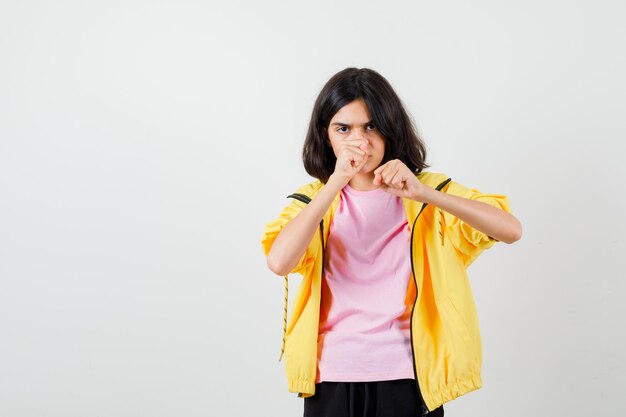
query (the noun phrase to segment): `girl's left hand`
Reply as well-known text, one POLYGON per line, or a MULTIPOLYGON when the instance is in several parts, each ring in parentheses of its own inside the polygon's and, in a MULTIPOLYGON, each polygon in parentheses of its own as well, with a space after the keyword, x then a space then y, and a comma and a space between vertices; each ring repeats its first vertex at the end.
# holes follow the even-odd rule
POLYGON ((393 159, 374 170, 375 177, 373 181, 375 185, 379 185, 385 191, 400 197, 409 198, 413 200, 421 201, 420 198, 425 187, 417 178, 415 174, 399 159, 393 159))

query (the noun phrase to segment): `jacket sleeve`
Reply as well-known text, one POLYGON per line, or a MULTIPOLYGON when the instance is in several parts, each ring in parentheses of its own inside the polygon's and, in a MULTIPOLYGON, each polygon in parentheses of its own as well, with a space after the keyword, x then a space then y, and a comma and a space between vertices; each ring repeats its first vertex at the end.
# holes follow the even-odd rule
MULTIPOLYGON (((307 204, 296 199, 293 199, 288 205, 284 207, 278 218, 270 221, 265 225, 265 229, 262 237, 261 242, 266 258, 277 236, 287 223, 293 219, 307 204)), ((313 243, 315 240, 315 236, 309 244, 305 252, 290 273, 299 273, 303 275, 306 269, 314 260, 314 250, 313 243)))
MULTIPOLYGON (((489 236, 481 231, 471 226, 457 217, 441 209, 444 218, 445 226, 445 231, 453 245, 462 257, 466 268, 485 250, 494 245, 498 240, 489 236)), ((505 211, 511 213, 510 203, 507 196, 500 194, 494 194, 484 193, 474 188, 470 188, 451 180, 445 192, 470 199, 483 202, 505 211)))

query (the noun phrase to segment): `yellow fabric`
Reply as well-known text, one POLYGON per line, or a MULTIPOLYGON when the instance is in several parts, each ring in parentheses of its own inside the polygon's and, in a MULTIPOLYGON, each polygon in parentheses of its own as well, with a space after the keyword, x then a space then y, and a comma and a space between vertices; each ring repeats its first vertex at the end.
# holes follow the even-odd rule
MULTIPOLYGON (((407 291, 407 303, 415 304, 412 317, 412 330, 415 366, 421 393, 429 410, 433 410, 442 404, 481 387, 482 352, 477 313, 466 269, 481 253, 497 241, 430 203, 426 205, 412 229, 423 203, 403 198, 403 203, 412 234, 411 249, 413 270, 407 291)), ((301 259, 290 273, 300 273, 303 277, 293 302, 291 315, 286 325, 284 349, 285 367, 289 392, 298 393, 304 398, 314 395, 317 366, 317 344, 323 265, 322 236, 318 229, 301 259)), ((276 219, 267 223, 261 242, 266 257, 274 240, 283 227, 305 207, 307 204, 293 198, 276 219)), ((506 196, 498 194, 484 194, 476 189, 466 187, 452 180, 440 191, 488 203, 510 213, 510 204, 506 196)), ((328 239, 329 228, 342 193, 338 193, 323 218, 323 230, 324 246, 328 239)), ((444 173, 423 172, 416 175, 421 182, 434 188, 448 178, 444 173)), ((298 188, 295 192, 314 198, 324 185, 318 179, 298 188)))

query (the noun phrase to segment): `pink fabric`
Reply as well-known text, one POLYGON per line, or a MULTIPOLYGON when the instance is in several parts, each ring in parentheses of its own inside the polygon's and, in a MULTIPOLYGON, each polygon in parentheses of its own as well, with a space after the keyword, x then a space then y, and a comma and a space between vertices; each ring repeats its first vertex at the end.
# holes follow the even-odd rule
POLYGON ((414 379, 413 364, 410 337, 410 317, 413 300, 406 300, 406 296, 410 274, 410 232, 401 198, 379 189, 368 191, 359 191, 347 185, 342 189, 341 201, 330 226, 326 252, 325 277, 322 284, 322 300, 318 341, 317 377, 315 382, 328 381, 351 382, 376 381, 406 378, 414 379))

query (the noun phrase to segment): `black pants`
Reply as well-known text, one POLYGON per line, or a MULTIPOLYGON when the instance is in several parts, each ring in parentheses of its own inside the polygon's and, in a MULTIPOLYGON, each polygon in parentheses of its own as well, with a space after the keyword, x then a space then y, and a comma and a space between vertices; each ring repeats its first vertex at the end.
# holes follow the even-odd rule
MULTIPOLYGON (((421 417, 422 415, 419 409, 419 398, 416 384, 414 379, 399 379, 395 380, 366 382, 336 382, 324 381, 317 383, 314 396, 304 398, 304 417, 421 417)), ((427 417, 444 417, 443 404, 441 406, 427 414, 427 417)))

